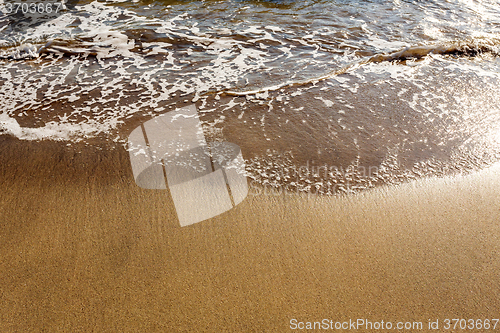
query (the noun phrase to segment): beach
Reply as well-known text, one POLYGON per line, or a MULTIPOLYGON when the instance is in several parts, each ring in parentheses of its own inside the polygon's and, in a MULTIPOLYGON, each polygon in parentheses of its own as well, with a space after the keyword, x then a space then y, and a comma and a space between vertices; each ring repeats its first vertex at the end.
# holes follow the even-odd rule
POLYGON ((50 141, 32 142, 1 136, 1 158, 0 229, 0 330, 7 332, 21 331, 178 332, 292 332, 290 321, 312 322, 328 319, 334 322, 362 318, 374 321, 420 321, 424 326, 431 320, 451 318, 478 319, 495 318, 499 307, 497 278, 500 229, 498 224, 499 168, 495 166, 467 176, 422 179, 392 187, 380 187, 350 196, 250 195, 237 207, 208 221, 181 228, 178 224, 171 200, 166 191, 144 190, 135 185, 129 164, 128 153, 121 145, 104 141, 91 145, 50 141))
POLYGON ((248 1, 166 0, 70 1, 58 12, 50 4, 13 6, 8 0, 0 1, 0 332, 200 332, 387 331, 457 332, 499 329, 500 215, 500 110, 497 103, 500 80, 500 0, 468 1, 416 1, 270 0, 248 1))

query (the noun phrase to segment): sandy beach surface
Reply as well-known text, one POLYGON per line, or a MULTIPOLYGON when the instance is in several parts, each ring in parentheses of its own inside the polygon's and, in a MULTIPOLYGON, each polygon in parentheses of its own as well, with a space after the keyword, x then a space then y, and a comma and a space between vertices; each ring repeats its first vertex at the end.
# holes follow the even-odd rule
POLYGON ((2 135, 0 144, 0 331, 7 332, 292 332, 291 321, 312 322, 327 319, 333 322, 363 319, 375 322, 422 322, 426 332, 429 320, 440 322, 439 331, 459 331, 443 328, 445 318, 496 319, 500 307, 498 277, 500 269, 499 170, 496 166, 468 176, 420 180, 393 187, 380 187, 360 194, 342 197, 283 195, 251 195, 235 208, 210 220, 180 228, 167 191, 141 189, 135 185, 127 152, 119 144, 71 145, 50 141, 28 142, 2 135))

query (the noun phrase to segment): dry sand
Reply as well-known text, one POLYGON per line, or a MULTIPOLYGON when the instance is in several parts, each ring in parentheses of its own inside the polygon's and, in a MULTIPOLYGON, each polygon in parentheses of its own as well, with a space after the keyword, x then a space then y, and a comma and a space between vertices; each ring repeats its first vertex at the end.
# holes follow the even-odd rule
POLYGON ((461 318, 468 319, 498 318, 500 306, 498 277, 500 272, 500 186, 499 168, 492 168, 470 176, 423 180, 390 188, 380 188, 350 197, 250 196, 234 209, 208 221, 180 228, 167 191, 143 190, 134 184, 127 152, 119 145, 100 144, 101 148, 52 142, 22 142, 6 136, 0 136, 0 332, 290 332, 290 319, 302 321, 365 319, 376 321, 422 321, 425 328, 429 319, 461 318))

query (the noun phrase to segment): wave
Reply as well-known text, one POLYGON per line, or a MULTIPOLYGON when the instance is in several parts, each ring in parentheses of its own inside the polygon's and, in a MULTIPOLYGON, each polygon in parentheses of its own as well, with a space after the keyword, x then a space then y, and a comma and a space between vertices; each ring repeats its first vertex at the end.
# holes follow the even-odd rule
POLYGON ((50 40, 46 44, 37 46, 30 43, 23 44, 19 46, 9 48, 0 54, 0 59, 13 60, 27 60, 41 57, 46 54, 60 54, 64 56, 80 55, 85 56, 97 56, 101 50, 97 47, 83 43, 71 42, 66 41, 50 40))
MULTIPOLYGON (((205 94, 218 94, 232 96, 245 96, 261 94, 281 89, 312 84, 335 77, 371 63, 391 62, 396 64, 405 65, 407 61, 417 61, 433 55, 464 57, 476 57, 487 54, 497 57, 500 55, 500 40, 492 39, 471 39, 464 41, 449 42, 430 45, 419 45, 407 47, 396 51, 361 57, 343 67, 334 70, 326 74, 303 80, 291 80, 256 89, 239 91, 229 88, 223 90, 206 92, 205 94)), ((121 53, 110 52, 114 47, 118 47, 115 42, 107 45, 96 45, 90 41, 80 40, 51 40, 44 44, 36 46, 28 43, 15 47, 10 47, 0 55, 0 59, 19 60, 27 60, 42 57, 49 54, 58 54, 64 56, 103 57, 115 56, 121 53)), ((140 29, 141 35, 136 31, 130 31, 136 41, 143 39, 144 29, 140 29)), ((177 40, 177 43, 169 43, 171 47, 178 48, 184 43, 189 44, 187 40, 177 40)), ((129 55, 135 53, 141 53, 142 48, 128 46, 129 55)), ((128 43, 120 39, 119 44, 128 43)))
POLYGON ((416 46, 408 47, 392 53, 375 55, 368 59, 365 63, 377 63, 387 61, 403 61, 422 58, 432 54, 474 57, 484 54, 490 54, 496 56, 500 56, 500 41, 494 40, 488 41, 484 40, 464 41, 432 45, 416 46))
POLYGON ((372 63, 392 62, 398 64, 404 64, 409 60, 420 60, 428 56, 435 55, 455 56, 464 57, 477 57, 485 54, 489 54, 496 57, 500 56, 500 40, 470 40, 466 41, 450 42, 431 45, 422 45, 406 47, 398 51, 374 55, 354 62, 346 66, 321 76, 301 81, 287 82, 255 90, 247 91, 237 91, 229 90, 222 92, 226 95, 235 96, 243 96, 260 94, 285 88, 316 83, 343 74, 367 64, 372 63))

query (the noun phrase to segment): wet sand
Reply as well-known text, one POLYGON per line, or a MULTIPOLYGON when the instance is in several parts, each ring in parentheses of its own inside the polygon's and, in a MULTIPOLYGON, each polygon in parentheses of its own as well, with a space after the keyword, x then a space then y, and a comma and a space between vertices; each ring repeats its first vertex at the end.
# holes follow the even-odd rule
POLYGON ((499 300, 500 206, 500 168, 494 167, 471 176, 421 180, 394 187, 382 187, 349 197, 250 196, 234 209, 210 220, 182 228, 178 225, 172 203, 166 191, 142 190, 134 184, 127 152, 118 144, 97 143, 97 147, 53 142, 28 142, 0 136, 0 326, 1 332, 157 332, 289 332, 291 319, 302 321, 319 321, 325 318, 335 321, 363 318, 374 321, 422 321, 425 328, 429 320, 452 318, 477 319, 498 318, 499 300))

